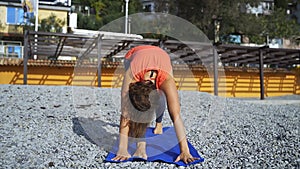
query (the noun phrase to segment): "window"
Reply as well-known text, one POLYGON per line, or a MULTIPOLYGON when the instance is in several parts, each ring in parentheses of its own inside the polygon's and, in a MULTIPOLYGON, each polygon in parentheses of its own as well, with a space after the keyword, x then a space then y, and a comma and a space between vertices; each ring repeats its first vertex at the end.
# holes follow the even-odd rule
POLYGON ((10 24, 20 24, 24 22, 24 12, 22 8, 11 7, 7 7, 7 23, 10 24))
POLYGON ((33 18, 33 12, 26 12, 25 14, 23 8, 11 7, 7 7, 7 24, 20 24, 29 23, 30 18, 33 18))
POLYGON ((7 45, 8 46, 4 46, 5 52, 5 57, 16 58, 20 58, 24 57, 22 55, 23 50, 22 52, 22 48, 21 46, 7 45))
POLYGON ((21 58, 22 56, 21 46, 7 46, 7 55, 8 57, 12 57, 21 58))
POLYGON ((18 58, 22 58, 23 56, 23 47, 21 46, 22 44, 21 42, 5 41, 0 41, 0 57, 18 58))

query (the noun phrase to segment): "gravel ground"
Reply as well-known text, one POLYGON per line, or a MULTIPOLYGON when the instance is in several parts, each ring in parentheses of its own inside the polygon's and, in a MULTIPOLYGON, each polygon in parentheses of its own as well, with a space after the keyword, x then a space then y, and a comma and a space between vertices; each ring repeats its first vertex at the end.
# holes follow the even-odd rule
MULTIPOLYGON (((0 168, 183 168, 178 166, 157 162, 142 162, 108 163, 103 162, 105 158, 118 136, 120 89, 109 89, 85 87, 0 85, 1 98, 0 103, 1 122, 0 127, 0 168)), ((203 163, 192 165, 186 168, 284 168, 300 168, 300 138, 299 134, 300 114, 300 95, 272 98, 268 98, 264 101, 253 99, 233 99, 217 97, 201 92, 179 91, 183 119, 186 127, 188 139, 205 159, 203 163)), ((172 124, 167 113, 164 117, 164 126, 171 126, 172 124)))

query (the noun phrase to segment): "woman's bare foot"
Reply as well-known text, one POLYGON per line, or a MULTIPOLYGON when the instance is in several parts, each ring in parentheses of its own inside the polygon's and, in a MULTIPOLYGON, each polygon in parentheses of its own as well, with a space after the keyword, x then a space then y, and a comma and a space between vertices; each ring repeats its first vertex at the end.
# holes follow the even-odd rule
POLYGON ((137 149, 133 156, 142 158, 146 160, 147 160, 146 147, 146 142, 142 141, 143 142, 138 142, 137 145, 137 149))
POLYGON ((163 132, 162 127, 162 123, 156 123, 155 129, 154 130, 154 134, 162 134, 163 132))

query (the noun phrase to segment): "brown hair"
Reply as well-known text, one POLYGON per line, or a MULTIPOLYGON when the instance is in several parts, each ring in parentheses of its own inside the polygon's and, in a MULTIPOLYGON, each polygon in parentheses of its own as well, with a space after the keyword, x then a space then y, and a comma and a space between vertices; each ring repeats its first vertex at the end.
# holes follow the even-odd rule
POLYGON ((137 82, 129 84, 129 91, 128 93, 131 105, 130 116, 130 121, 129 125, 130 129, 130 134, 132 137, 139 138, 143 137, 145 133, 147 127, 150 123, 153 118, 156 109, 158 105, 159 95, 157 90, 156 89, 155 84, 150 81, 140 81, 142 82, 137 82))

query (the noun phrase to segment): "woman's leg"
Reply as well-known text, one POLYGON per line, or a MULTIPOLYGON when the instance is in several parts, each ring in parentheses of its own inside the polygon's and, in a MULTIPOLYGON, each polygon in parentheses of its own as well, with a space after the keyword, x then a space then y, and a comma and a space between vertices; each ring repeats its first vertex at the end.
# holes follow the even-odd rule
POLYGON ((156 110, 156 123, 154 131, 154 134, 162 134, 163 130, 162 132, 162 121, 165 109, 166 109, 166 101, 165 96, 161 91, 160 98, 159 102, 160 102, 159 106, 156 110))

